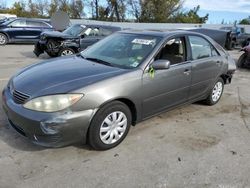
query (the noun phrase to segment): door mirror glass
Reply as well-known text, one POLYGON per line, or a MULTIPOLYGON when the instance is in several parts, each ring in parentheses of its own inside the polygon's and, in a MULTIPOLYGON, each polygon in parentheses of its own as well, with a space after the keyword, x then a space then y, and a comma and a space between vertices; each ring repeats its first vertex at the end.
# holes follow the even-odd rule
POLYGON ((152 68, 156 70, 158 70, 169 69, 170 65, 170 61, 168 60, 162 60, 161 59, 154 61, 152 64, 152 68))

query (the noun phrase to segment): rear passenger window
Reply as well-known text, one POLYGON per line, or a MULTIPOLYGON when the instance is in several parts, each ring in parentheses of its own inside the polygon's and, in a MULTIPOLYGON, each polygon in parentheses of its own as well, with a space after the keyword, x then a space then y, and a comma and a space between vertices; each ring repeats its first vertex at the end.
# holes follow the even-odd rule
POLYGON ((208 41, 201 37, 195 36, 189 36, 189 38, 192 54, 192 59, 195 60, 199 59, 206 58, 214 56, 218 56, 218 52, 216 50, 208 41))
POLYGON ((107 36, 113 33, 112 32, 112 31, 108 29, 104 28, 100 28, 100 36, 107 36))

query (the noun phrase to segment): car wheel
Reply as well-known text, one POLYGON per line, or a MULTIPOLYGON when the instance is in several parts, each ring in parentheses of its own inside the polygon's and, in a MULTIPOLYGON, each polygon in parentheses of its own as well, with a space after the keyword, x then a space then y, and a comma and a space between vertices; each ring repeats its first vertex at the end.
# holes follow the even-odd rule
POLYGON ((219 78, 214 85, 213 89, 211 90, 209 95, 205 101, 206 104, 209 105, 215 105, 220 99, 223 93, 224 87, 224 82, 222 78, 219 78))
POLYGON ((131 113, 129 108, 123 103, 118 101, 114 101, 102 107, 96 114, 93 119, 89 128, 88 135, 88 142, 90 146, 97 150, 105 150, 110 149, 116 146, 121 143, 126 136, 130 128, 131 124, 131 113))
POLYGON ((237 63, 237 67, 240 68, 244 68, 245 65, 247 61, 247 54, 245 53, 241 55, 237 63))
POLYGON ((55 52, 55 51, 58 47, 59 49, 60 43, 51 39, 49 40, 48 41, 46 45, 47 51, 46 49, 47 54, 51 57, 56 57, 58 56, 58 52, 55 52))
POLYGON ((49 56, 52 57, 57 57, 58 55, 58 54, 46 51, 49 56))
POLYGON ((7 44, 8 40, 7 36, 4 34, 0 33, 0 45, 4 45, 7 44))
POLYGON ((61 50, 60 49, 59 56, 66 56, 75 54, 75 51, 73 49, 69 48, 65 48, 61 50))

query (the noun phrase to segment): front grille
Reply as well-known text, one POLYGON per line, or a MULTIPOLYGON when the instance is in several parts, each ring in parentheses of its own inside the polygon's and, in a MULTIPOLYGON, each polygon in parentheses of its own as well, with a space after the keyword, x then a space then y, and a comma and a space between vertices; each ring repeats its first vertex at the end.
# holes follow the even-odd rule
POLYGON ((14 90, 12 94, 14 101, 18 104, 23 104, 28 100, 30 96, 19 91, 15 90, 14 90))

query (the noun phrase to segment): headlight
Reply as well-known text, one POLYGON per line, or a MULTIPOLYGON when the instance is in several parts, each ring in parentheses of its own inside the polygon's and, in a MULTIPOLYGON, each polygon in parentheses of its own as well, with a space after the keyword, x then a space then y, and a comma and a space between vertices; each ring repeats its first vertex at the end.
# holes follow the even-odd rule
POLYGON ((60 95, 55 95, 39 97, 31 100, 24 104, 23 106, 28 109, 37 111, 46 112, 54 112, 62 110, 72 105, 78 101, 83 97, 83 94, 58 94, 60 95))

